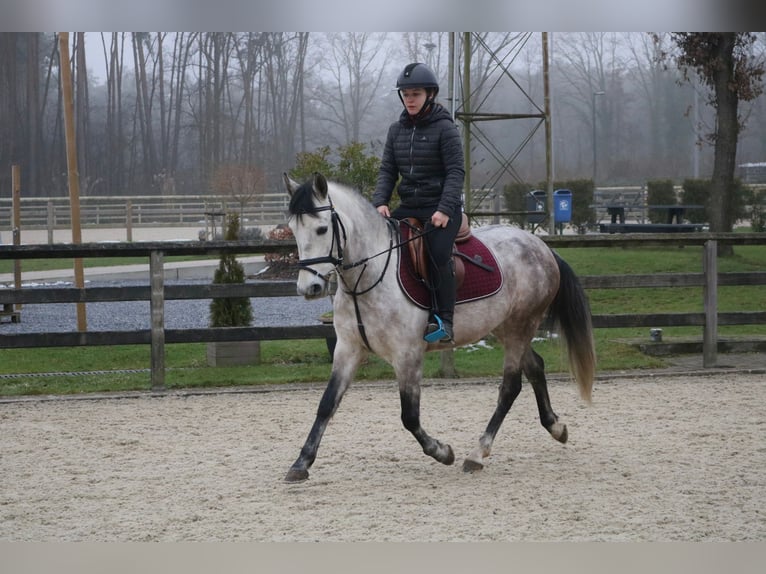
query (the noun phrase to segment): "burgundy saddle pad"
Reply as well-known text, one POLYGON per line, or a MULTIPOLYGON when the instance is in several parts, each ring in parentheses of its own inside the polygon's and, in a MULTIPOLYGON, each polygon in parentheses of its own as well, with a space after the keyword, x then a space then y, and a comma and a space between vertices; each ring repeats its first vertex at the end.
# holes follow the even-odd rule
MULTIPOLYGON (((458 251, 465 267, 465 275, 462 285, 457 289, 456 304, 468 302, 490 296, 498 292, 503 283, 503 276, 494 256, 484 243, 472 235, 469 239, 456 245, 458 251), (481 263, 481 267, 471 262, 472 260, 481 263)), ((416 276, 411 258, 410 251, 406 246, 401 246, 400 251, 399 266, 397 272, 398 281, 404 293, 417 305, 426 309, 431 309, 431 294, 423 280, 416 276)), ((402 222, 400 226, 401 238, 403 242, 408 240, 410 236, 410 227, 402 222)))

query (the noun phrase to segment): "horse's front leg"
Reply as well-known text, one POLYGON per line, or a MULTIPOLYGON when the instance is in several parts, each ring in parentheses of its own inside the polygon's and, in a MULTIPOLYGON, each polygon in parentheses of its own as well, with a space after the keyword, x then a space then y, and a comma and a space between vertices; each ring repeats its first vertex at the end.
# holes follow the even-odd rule
POLYGON ((421 446, 425 454, 446 465, 454 464, 454 454, 450 445, 442 443, 429 435, 422 427, 420 423, 420 383, 422 376, 422 367, 407 370, 407 372, 398 372, 401 407, 401 417, 404 427, 411 432, 421 446))
POLYGON ((313 425, 297 459, 290 468, 285 478, 285 482, 299 482, 307 480, 309 476, 308 470, 314 463, 322 437, 332 417, 339 406, 343 396, 348 387, 361 360, 361 354, 357 352, 350 352, 342 347, 339 341, 334 353, 333 367, 330 379, 319 404, 313 425))

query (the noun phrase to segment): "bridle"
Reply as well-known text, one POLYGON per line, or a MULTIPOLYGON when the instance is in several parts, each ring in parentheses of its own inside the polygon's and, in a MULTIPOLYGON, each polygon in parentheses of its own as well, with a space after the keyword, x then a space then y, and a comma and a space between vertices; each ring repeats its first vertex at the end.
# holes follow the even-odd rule
MULTIPOLYGON (((358 328, 363 341, 369 350, 372 351, 364 327, 358 302, 358 297, 369 292, 381 283, 388 269, 394 251, 415 238, 400 242, 394 241, 398 236, 398 227, 393 219, 387 219, 389 234, 389 247, 380 252, 351 263, 344 263, 344 247, 347 241, 347 236, 345 227, 333 205, 328 193, 328 205, 315 208, 317 212, 330 211, 332 231, 332 240, 329 255, 298 260, 299 269, 308 271, 330 284, 329 274, 323 274, 310 266, 323 263, 329 263, 333 265, 338 276, 343 284, 347 294, 351 294, 354 304, 358 328), (385 264, 378 278, 368 287, 360 291, 359 286, 369 261, 384 254, 387 255, 385 264), (346 281, 343 272, 361 266, 363 266, 352 288, 346 281)), ((429 233, 430 229, 423 233, 429 233)))
POLYGON ((331 201, 328 195, 329 204, 316 208, 316 212, 331 211, 332 241, 329 254, 325 256, 297 260, 300 269, 308 271, 329 284, 329 277, 319 272, 310 265, 325 263, 331 263, 335 268, 342 267, 344 258, 343 247, 347 240, 346 230, 331 201))

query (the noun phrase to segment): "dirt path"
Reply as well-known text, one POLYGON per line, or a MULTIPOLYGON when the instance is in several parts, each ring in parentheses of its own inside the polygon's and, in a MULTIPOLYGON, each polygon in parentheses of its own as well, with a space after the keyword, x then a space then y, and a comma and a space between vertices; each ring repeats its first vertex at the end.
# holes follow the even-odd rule
MULTIPOLYGON (((760 374, 728 374, 723 377, 624 378, 595 386, 593 407, 582 405, 572 383, 553 381, 550 388, 554 408, 569 427, 570 443, 560 446, 539 426, 532 390, 526 386, 500 432, 487 468, 478 474, 464 474, 459 465, 444 467, 425 456, 399 422, 398 395, 394 385, 356 383, 350 390, 328 430, 308 482, 297 486, 281 482, 309 430, 322 389, 204 396, 9 403, 0 406, 0 540, 11 541, 365 541, 594 540, 664 541, 766 540, 766 380, 760 374)), ((424 427, 435 436, 451 443, 460 460, 472 448, 495 406, 495 384, 426 385, 422 398, 424 427)))

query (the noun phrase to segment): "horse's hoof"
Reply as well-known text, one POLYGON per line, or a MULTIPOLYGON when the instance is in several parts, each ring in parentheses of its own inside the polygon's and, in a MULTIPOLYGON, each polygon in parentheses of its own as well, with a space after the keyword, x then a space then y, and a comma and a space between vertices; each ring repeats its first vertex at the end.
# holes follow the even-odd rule
POLYGON ((568 432, 567 427, 564 423, 555 422, 548 430, 552 437, 564 445, 568 441, 568 432))
POLYGON ((446 465, 451 465, 454 463, 455 459, 454 452, 450 445, 446 445, 448 452, 447 456, 441 462, 446 465))
POLYGON ((309 474, 307 470, 303 469, 293 469, 291 468, 285 477, 284 481, 290 483, 296 483, 305 481, 309 478, 309 474))
POLYGON ((463 465, 463 471, 466 473, 472 473, 478 471, 483 470, 484 466, 482 463, 469 459, 465 459, 463 465))

